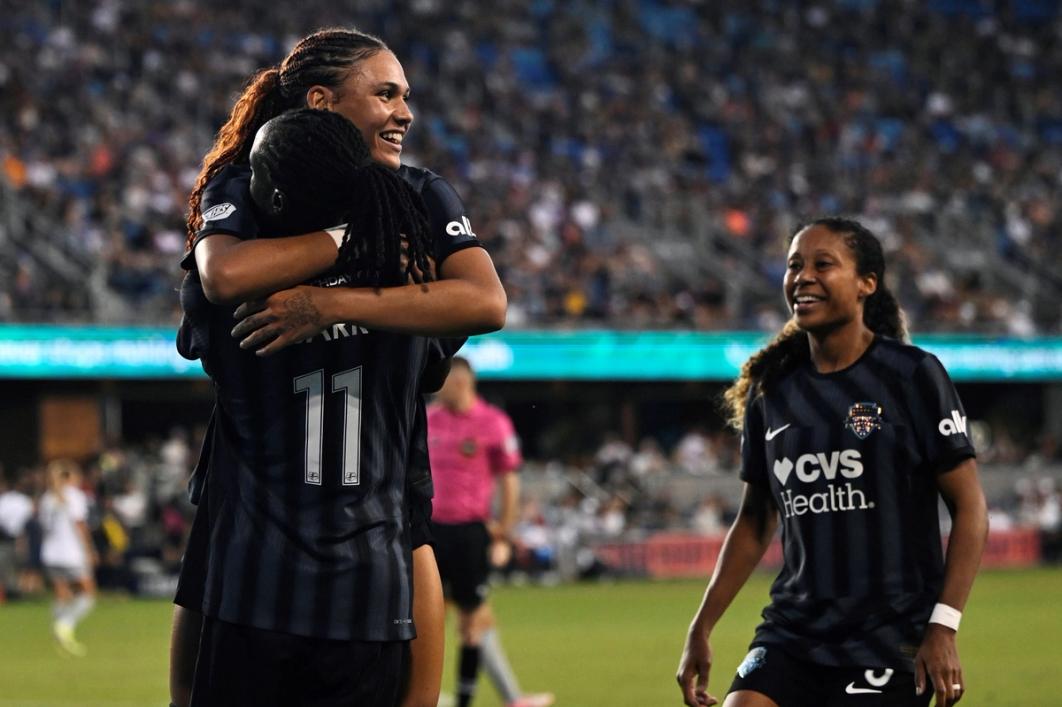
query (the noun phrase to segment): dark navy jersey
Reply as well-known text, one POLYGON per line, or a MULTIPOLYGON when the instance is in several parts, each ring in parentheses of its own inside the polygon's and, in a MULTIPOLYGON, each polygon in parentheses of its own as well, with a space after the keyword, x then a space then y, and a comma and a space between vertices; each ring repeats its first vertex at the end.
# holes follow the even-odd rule
MULTIPOLYGON (((409 515, 406 505, 407 464, 418 456, 413 445, 417 405, 423 405, 417 387, 426 361, 450 348, 420 337, 368 331, 353 324, 337 324, 273 356, 261 358, 240 349, 231 335, 234 308, 211 305, 204 296, 191 252, 181 264, 189 270, 180 292, 184 314, 177 347, 183 356, 200 360, 216 386, 217 402, 208 462, 198 467, 207 474, 210 547, 203 605, 204 613, 226 621, 295 634, 335 639, 400 640, 412 638, 409 515)), ((249 168, 229 165, 206 187, 202 203, 204 223, 194 242, 218 232, 251 239, 258 236, 258 218, 249 195, 249 168)), ((463 248, 478 245, 456 196, 445 182, 426 170, 406 170, 430 208, 436 262, 463 248), (448 228, 452 220, 466 230, 448 228)), ((310 284, 342 287, 343 278, 325 278, 310 284)))
POLYGON ((200 359, 214 382, 217 400, 207 482, 210 535, 203 613, 236 624, 320 638, 371 640, 412 639, 410 560, 405 486, 419 380, 427 355, 427 339, 367 330, 352 324, 339 324, 267 358, 242 350, 230 335, 234 308, 213 306, 205 300, 195 271, 187 275, 181 294, 189 326, 183 326, 179 349, 184 356, 200 359))
POLYGON ((780 514, 784 564, 771 589, 772 602, 765 610, 753 644, 774 644, 821 665, 913 669, 912 660, 943 582, 943 557, 939 524, 936 476, 975 454, 969 439, 962 404, 944 368, 931 353, 879 336, 856 363, 841 371, 820 375, 810 363, 782 377, 769 391, 748 401, 742 438, 742 480, 768 488, 780 514))

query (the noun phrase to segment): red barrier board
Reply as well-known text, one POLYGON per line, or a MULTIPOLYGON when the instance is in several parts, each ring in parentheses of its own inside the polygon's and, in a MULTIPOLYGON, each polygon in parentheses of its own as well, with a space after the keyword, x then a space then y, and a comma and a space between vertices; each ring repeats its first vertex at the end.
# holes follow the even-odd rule
MULTIPOLYGON (((600 545, 595 549, 600 560, 617 572, 656 578, 671 578, 708 577, 712 572, 722 547, 723 537, 707 537, 683 533, 660 533, 638 543, 613 543, 600 545)), ((982 561, 983 568, 1007 568, 1036 566, 1041 560, 1040 536, 1036 529, 1025 528, 1013 530, 990 532, 982 561)), ((759 566, 763 569, 777 569, 782 564, 782 553, 779 539, 774 539, 759 566)), ((946 547, 947 537, 942 539, 946 547)))

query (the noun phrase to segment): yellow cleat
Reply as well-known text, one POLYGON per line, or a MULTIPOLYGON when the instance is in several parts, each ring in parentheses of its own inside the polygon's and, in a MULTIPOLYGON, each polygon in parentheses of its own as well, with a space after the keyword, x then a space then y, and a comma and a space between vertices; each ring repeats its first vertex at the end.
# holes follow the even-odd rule
POLYGON ((79 657, 86 655, 87 651, 86 647, 75 638, 74 633, 74 629, 71 625, 61 622, 55 622, 53 625, 53 633, 60 646, 71 655, 79 657))

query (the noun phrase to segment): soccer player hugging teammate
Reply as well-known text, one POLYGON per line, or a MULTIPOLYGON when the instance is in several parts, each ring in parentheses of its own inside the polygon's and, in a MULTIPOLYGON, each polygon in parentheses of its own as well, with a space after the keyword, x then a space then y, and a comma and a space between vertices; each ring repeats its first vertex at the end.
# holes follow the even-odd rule
POLYGON ((794 317, 769 345, 749 359, 726 396, 731 422, 741 432, 744 497, 700 606, 691 624, 677 676, 687 706, 718 704, 706 689, 712 657, 708 636, 760 559, 780 522, 784 562, 746 658, 739 666, 725 703, 726 707, 864 705, 890 706, 927 705, 935 692, 937 705, 953 705, 966 689, 955 644, 959 621, 978 567, 987 531, 987 516, 962 405, 943 367, 934 356, 907 343, 901 311, 884 282, 885 261, 878 240, 856 220, 823 217, 802 228, 791 241, 783 290, 794 317), (946 555, 941 551, 937 493, 942 495, 952 515, 952 534, 946 555))
MULTIPOLYGON (((379 39, 353 30, 330 28, 303 38, 279 66, 259 72, 245 89, 207 158, 190 201, 189 250, 182 265, 191 271, 181 292, 185 313, 178 344, 185 355, 204 357, 204 368, 214 377, 220 399, 193 485, 208 484, 209 521, 197 515, 176 604, 171 662, 171 690, 175 704, 185 705, 198 641, 197 610, 202 606, 213 619, 236 616, 240 626, 282 625, 279 634, 324 637, 340 634, 375 636, 373 652, 381 647, 379 637, 412 636, 410 616, 388 616, 408 604, 408 567, 402 567, 393 536, 395 517, 422 517, 431 511, 395 513, 406 491, 396 484, 408 464, 426 474, 427 464, 418 462, 415 434, 424 435, 418 380, 423 362, 451 354, 462 341, 432 341, 407 336, 461 336, 496 329, 504 322, 505 296, 490 259, 469 229, 455 235, 450 225, 466 221, 460 199, 445 181, 427 170, 400 166, 401 142, 412 121, 402 65, 379 39), (381 169, 360 165, 360 192, 348 183, 341 199, 323 202, 320 169, 342 169, 343 160, 288 151, 302 177, 285 191, 272 182, 284 179, 263 159, 252 205, 251 141, 269 118, 298 107, 311 106, 346 118, 362 137, 352 137, 381 169), (348 503, 331 542, 346 541, 346 550, 331 546, 357 588, 339 587, 342 572, 325 572, 329 582, 295 581, 289 570, 313 573, 312 562, 292 565, 292 547, 323 561, 305 523, 337 521, 335 510, 356 496, 357 513, 348 503), (295 479, 278 473, 283 458, 298 468, 295 479), (348 209, 342 220, 323 219, 331 207, 348 209), (291 362, 324 356, 317 369, 291 362), (312 495, 314 488, 334 497, 330 506, 312 495), (301 214, 299 203, 317 196, 316 206, 301 214), (337 603, 327 597, 329 583, 339 592, 337 603), (232 333, 233 307, 243 301, 232 333), (402 285, 407 279, 428 280, 427 284, 402 285), (431 234, 427 252, 419 234, 431 234)), ((360 704, 375 704, 366 692, 378 684, 381 705, 393 670, 352 675, 350 654, 335 675, 301 675, 319 684, 296 695, 267 680, 262 656, 248 657, 247 678, 254 681, 235 703, 312 704, 321 690, 360 704)), ((434 704, 441 675, 442 626, 431 638, 438 666, 426 684, 414 647, 413 679, 403 705, 434 704)), ((416 577, 438 575, 430 546, 413 552, 416 577)), ((216 669, 209 654, 199 656, 197 674, 216 669)), ((431 483, 417 484, 423 505, 431 483)), ((278 681, 292 681, 291 672, 276 671, 278 681)), ((204 634, 203 651, 219 639, 204 634)), ((221 694, 208 703, 230 704, 221 694)), ((314 657, 324 672, 329 659, 314 657)), ((343 131, 333 120, 332 138, 343 131)), ((196 683, 212 684, 207 672, 196 683)), ((403 528, 407 553, 410 529, 403 528)))
MULTIPOLYGON (((193 704, 310 704, 342 696, 361 704, 394 705, 402 673, 404 643, 413 637, 405 477, 420 375, 428 358, 428 341, 421 337, 371 331, 352 322, 345 330, 327 329, 271 356, 258 356, 229 336, 233 308, 212 306, 191 276, 181 292, 188 325, 182 328, 181 352, 201 360, 214 382, 218 400, 206 494, 210 531, 203 609, 205 617, 192 697, 193 704)), ((396 285, 429 273, 427 222, 411 187, 391 171, 372 162, 355 126, 338 114, 305 109, 280 115, 261 128, 251 155, 251 192, 265 234, 317 230, 342 219, 346 224, 336 266, 316 282, 323 287, 351 284, 396 285)))

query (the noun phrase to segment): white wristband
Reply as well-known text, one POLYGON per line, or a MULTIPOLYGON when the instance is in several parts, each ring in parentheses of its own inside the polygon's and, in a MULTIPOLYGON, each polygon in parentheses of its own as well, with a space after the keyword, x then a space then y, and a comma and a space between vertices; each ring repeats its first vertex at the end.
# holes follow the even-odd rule
POLYGON ((950 606, 942 603, 936 603, 928 623, 936 623, 952 629, 958 631, 962 613, 950 606))
POLYGON ((338 250, 342 245, 344 235, 348 227, 348 224, 341 224, 334 227, 326 229, 325 230, 331 237, 335 243, 338 250))

